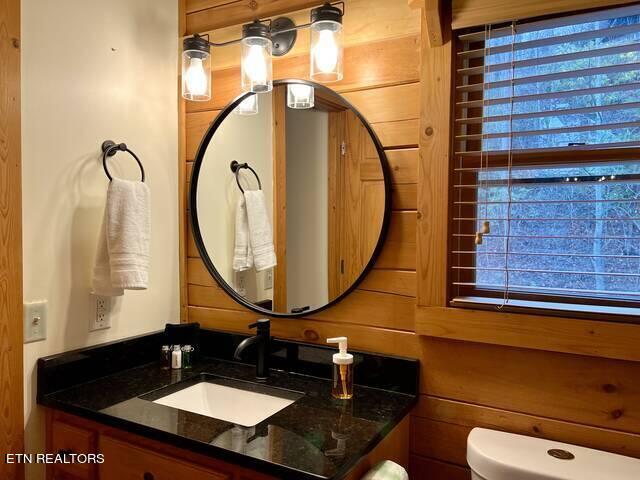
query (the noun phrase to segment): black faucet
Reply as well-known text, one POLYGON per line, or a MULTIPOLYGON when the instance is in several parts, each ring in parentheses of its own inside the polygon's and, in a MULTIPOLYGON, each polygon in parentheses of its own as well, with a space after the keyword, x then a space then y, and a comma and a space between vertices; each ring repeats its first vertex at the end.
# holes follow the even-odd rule
POLYGON ((257 332, 255 336, 247 338, 241 342, 235 350, 234 357, 237 360, 242 360, 243 351, 248 347, 257 344, 256 376, 258 380, 265 380, 269 375, 269 357, 271 350, 270 323, 270 319, 260 319, 255 323, 249 325, 249 328, 256 328, 257 332))

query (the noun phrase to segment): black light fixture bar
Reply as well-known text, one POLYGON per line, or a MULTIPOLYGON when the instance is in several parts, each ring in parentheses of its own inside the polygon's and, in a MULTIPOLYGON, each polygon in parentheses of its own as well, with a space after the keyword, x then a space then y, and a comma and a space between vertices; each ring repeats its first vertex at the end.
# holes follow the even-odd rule
POLYGON ((202 39, 207 42, 210 47, 223 47, 240 43, 244 37, 245 27, 258 23, 261 24, 269 23, 269 35, 272 37, 308 28, 312 26, 315 21, 320 21, 328 19, 341 22, 341 18, 345 12, 345 6, 344 1, 340 1, 331 3, 327 2, 318 7, 312 9, 312 21, 308 23, 280 29, 276 28, 272 28, 272 18, 262 19, 257 19, 250 23, 243 25, 243 37, 238 38, 224 42, 213 42, 209 40, 209 34, 201 35, 197 33, 190 37, 185 39, 184 42, 188 42, 194 39, 202 39), (341 9, 336 8, 336 5, 341 5, 341 9), (338 9, 339 13, 334 12, 338 9))

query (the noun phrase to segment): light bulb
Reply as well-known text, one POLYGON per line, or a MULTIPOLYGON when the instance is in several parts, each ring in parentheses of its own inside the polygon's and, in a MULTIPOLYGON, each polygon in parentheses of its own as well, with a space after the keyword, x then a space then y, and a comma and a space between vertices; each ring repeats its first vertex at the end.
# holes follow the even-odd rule
POLYGON ((295 109, 308 109, 314 107, 314 90, 312 86, 292 83, 287 85, 287 107, 295 109))
POLYGON ((185 77, 186 86, 189 93, 193 95, 202 95, 206 94, 208 85, 206 72, 201 58, 193 57, 191 60, 187 71, 185 77))
POLYGON ((316 64, 319 70, 324 73, 330 73, 335 70, 338 60, 338 46, 335 40, 333 32, 325 29, 319 32, 319 38, 314 50, 313 54, 316 60, 316 64))
POLYGON ((291 90, 293 95, 297 98, 304 97, 308 97, 310 93, 310 91, 312 87, 306 85, 300 84, 291 84, 289 86, 291 90))
POLYGON ((258 103, 257 99, 258 99, 257 95, 253 94, 254 95, 250 95, 240 102, 240 103, 234 110, 234 112, 240 115, 254 115, 258 114, 258 103))
POLYGON ((244 59, 243 66, 244 70, 253 84, 263 85, 267 83, 267 63, 263 53, 263 48, 258 45, 250 45, 248 53, 244 59))

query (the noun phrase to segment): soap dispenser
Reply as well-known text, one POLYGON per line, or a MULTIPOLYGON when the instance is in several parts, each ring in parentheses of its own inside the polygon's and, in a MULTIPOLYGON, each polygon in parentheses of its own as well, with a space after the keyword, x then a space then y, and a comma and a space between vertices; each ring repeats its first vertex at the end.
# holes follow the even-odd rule
POLYGON ((327 343, 339 344, 339 353, 333 354, 333 377, 332 396, 338 399, 351 399, 353 396, 353 355, 346 352, 348 341, 347 337, 327 338, 327 343))

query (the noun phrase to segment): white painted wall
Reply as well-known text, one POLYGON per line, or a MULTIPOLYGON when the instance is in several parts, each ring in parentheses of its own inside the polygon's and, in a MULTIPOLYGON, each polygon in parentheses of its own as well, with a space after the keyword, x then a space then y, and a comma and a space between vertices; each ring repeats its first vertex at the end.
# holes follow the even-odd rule
MULTIPOLYGON (((272 299, 273 289, 265 289, 265 272, 257 272, 253 269, 237 274, 233 272, 233 260, 235 240, 235 218, 237 206, 241 193, 236 183, 235 177, 230 168, 231 161, 236 160, 240 163, 248 163, 257 173, 260 178, 267 205, 268 213, 273 226, 273 208, 272 124, 272 94, 262 94, 257 97, 259 101, 258 115, 239 115, 233 112, 227 116, 214 135, 206 151, 199 175, 197 204, 200 228, 204 243, 216 268, 226 281, 238 291, 244 286, 245 298, 254 303, 258 301, 272 299)), ((249 170, 241 170, 240 177, 244 189, 256 189, 258 184, 249 170)))
POLYGON ((293 308, 310 305, 312 309, 328 304, 328 113, 316 110, 296 110, 286 108, 287 200, 287 302, 289 311, 293 308))
MULTIPOLYGON (((49 300, 47 340, 24 345, 26 450, 32 452, 44 451, 43 410, 35 405, 36 372, 34 363, 41 356, 161 329, 166 322, 179 322, 179 304, 177 139, 178 1, 172 0, 23 0, 22 5, 22 116, 24 301, 49 300), (150 287, 147 291, 128 292, 113 304, 112 329, 89 333, 88 328, 90 311, 90 280, 107 185, 99 153, 100 143, 107 138, 128 143, 144 162, 152 195, 152 226, 150 287)), ((136 164, 123 153, 112 158, 113 172, 129 178, 137 175, 136 164)), ((27 470, 27 480, 44 479, 44 469, 35 466, 27 470)))

